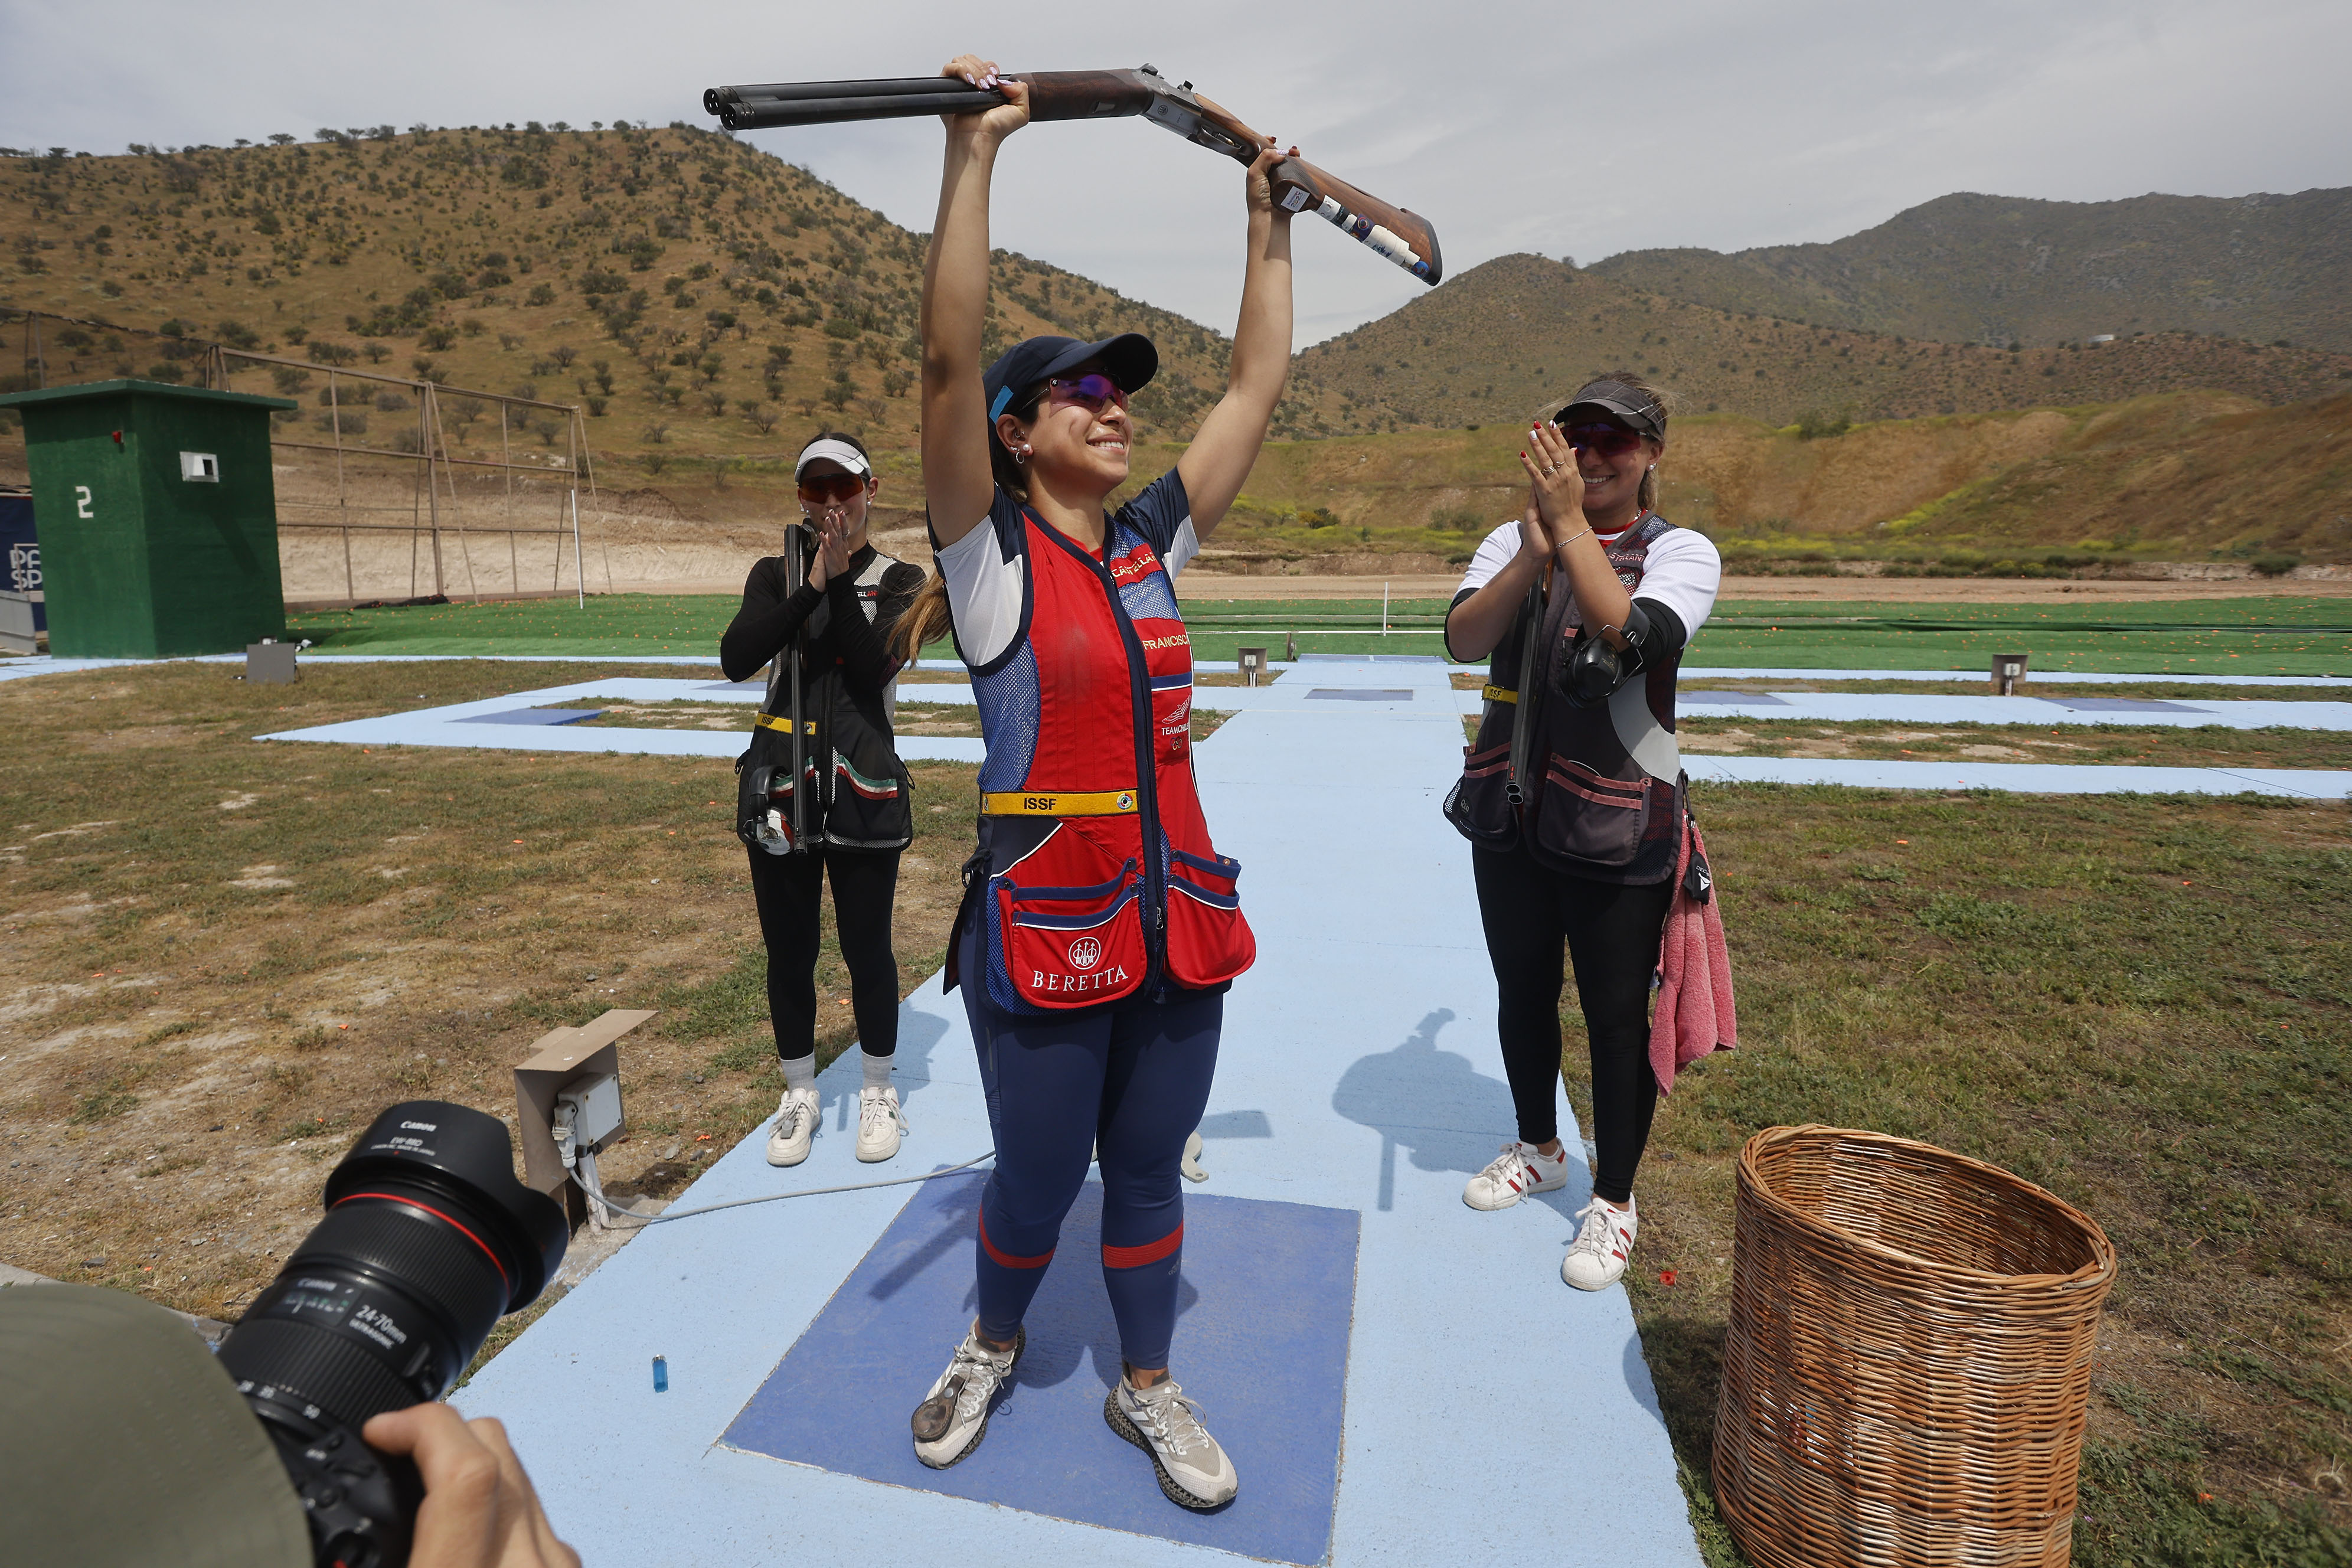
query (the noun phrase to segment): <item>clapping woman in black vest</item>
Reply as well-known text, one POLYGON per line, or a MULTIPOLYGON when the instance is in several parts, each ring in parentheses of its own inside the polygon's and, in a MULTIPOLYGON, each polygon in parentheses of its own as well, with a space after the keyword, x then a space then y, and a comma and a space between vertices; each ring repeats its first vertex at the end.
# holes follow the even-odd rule
POLYGON ((863 1064, 856 1154, 870 1163, 893 1157, 906 1126, 891 1080, 899 1001, 891 926, 900 849, 912 838, 908 778, 894 750, 888 690, 900 667, 887 639, 923 582, 921 570, 878 552, 867 540, 868 510, 879 487, 869 455, 855 436, 824 431, 806 444, 795 466, 802 521, 788 531, 785 553, 758 561, 746 582, 742 606, 720 641, 722 669, 734 681, 772 663, 773 673, 742 768, 761 779, 760 800, 745 802, 739 815, 767 958, 767 992, 784 1087, 766 1152, 772 1165, 795 1166, 807 1157, 821 1113, 815 1084, 816 967, 824 881, 830 874, 840 951, 849 975, 863 1064), (791 731, 796 705, 801 725, 796 753, 791 731))
POLYGON ((1556 1103, 1563 1045, 1559 1016, 1565 943, 1589 1037, 1595 1143, 1592 1197, 1560 1270, 1567 1284, 1595 1291, 1622 1277, 1637 1231, 1633 1184, 1660 1093, 1651 1063, 1649 1001, 1685 827, 1685 787, 1673 733, 1675 674, 1683 650, 1711 610, 1720 582, 1720 554, 1701 532, 1674 527, 1654 510, 1669 416, 1662 396, 1638 375, 1620 371, 1585 385, 1555 417, 1532 426, 1520 459, 1531 488, 1523 518, 1494 530, 1477 552, 1446 619, 1446 647, 1456 660, 1493 656, 1484 719, 1446 813, 1472 844, 1476 889, 1498 992, 1498 1030, 1520 1135, 1465 1188, 1468 1205, 1492 1211, 1566 1184, 1570 1153, 1558 1138, 1556 1103))

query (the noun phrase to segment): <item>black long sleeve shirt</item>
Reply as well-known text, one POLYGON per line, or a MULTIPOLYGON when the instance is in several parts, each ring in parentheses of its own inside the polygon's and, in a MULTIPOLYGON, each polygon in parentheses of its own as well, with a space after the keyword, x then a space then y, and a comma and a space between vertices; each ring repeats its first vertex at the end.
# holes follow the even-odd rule
POLYGON ((809 639, 804 651, 810 671, 838 663, 855 694, 877 698, 901 667, 887 647, 888 632, 912 602, 924 579, 921 570, 905 563, 893 563, 881 576, 876 618, 869 624, 860 605, 856 580, 876 556, 870 543, 851 555, 848 571, 832 577, 823 591, 807 584, 787 591, 784 558, 776 555, 757 562, 747 577, 742 605, 720 640, 721 668, 730 680, 741 681, 785 650, 820 605, 831 601, 831 610, 822 629, 809 639))

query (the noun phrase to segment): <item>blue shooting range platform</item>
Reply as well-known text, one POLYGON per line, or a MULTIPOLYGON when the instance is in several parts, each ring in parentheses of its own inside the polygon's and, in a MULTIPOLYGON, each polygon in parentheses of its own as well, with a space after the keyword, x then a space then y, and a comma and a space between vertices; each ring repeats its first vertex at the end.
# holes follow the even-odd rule
POLYGON ((1174 1510, 1156 1489, 1132 1483, 1141 1458, 1102 1420, 1103 1394, 1121 1372, 1117 1333, 1097 1268, 1101 1186, 1090 1181, 1066 1223, 1059 1253, 1024 1323, 1029 1341, 1013 1392, 996 1410, 982 1449, 961 1466, 932 1472, 912 1457, 907 1411, 869 1394, 904 1381, 908 1344, 937 1347, 941 1327, 970 1320, 973 1310, 971 1244, 984 1177, 972 1172, 921 1186, 724 1435, 729 1446, 793 1462, 1141 1534, 1169 1536, 1271 1561, 1306 1564, 1325 1561, 1340 1467, 1344 1394, 1360 1221, 1355 1210, 1189 1193, 1182 1284, 1185 1387, 1214 1419, 1215 1432, 1251 1483, 1229 1508, 1208 1519, 1174 1510))
MULTIPOLYGON (((1402 661, 1303 668, 1258 694, 1293 700, 1236 712, 1196 753, 1204 802, 1220 849, 1235 858, 1261 955, 1230 994, 1217 1078, 1203 1131, 1208 1183, 1187 1188, 1186 1279, 1173 1369, 1234 1456, 1243 1490, 1226 1510, 1196 1516, 1162 1499, 1147 1458, 1108 1431, 1099 1406, 1118 1369, 1092 1238, 1093 1192, 1072 1216, 1030 1327, 1027 1355, 979 1451, 944 1473, 913 1463, 906 1423, 971 1319, 973 1175, 684 1217, 635 1237, 488 1363, 456 1403, 505 1420, 560 1531, 592 1561, 643 1564, 856 1561, 914 1551, 969 1568, 1256 1561, 1412 1567, 1525 1559, 1569 1568, 1696 1568, 1700 1560, 1625 1291, 1572 1291, 1557 1272, 1590 1178, 1494 1215, 1467 1209, 1460 1190, 1515 1131, 1465 846, 1437 812, 1461 759, 1461 718, 1443 664, 1402 661), (1605 1531, 1576 1524, 1592 1466, 1607 1466, 1614 1501, 1605 1531), (1308 689, 1379 690, 1372 700, 1297 700, 1308 689), (668 1392, 653 1391, 653 1356, 667 1357, 668 1392)), ((676 1201, 677 1208, 937 1169, 982 1154, 991 1142, 962 1006, 932 977, 903 1005, 896 1079, 913 1131, 894 1163, 860 1166, 851 1133, 859 1068, 852 1052, 819 1077, 827 1119, 809 1161, 786 1172, 764 1164, 764 1128, 747 1136, 676 1201)))

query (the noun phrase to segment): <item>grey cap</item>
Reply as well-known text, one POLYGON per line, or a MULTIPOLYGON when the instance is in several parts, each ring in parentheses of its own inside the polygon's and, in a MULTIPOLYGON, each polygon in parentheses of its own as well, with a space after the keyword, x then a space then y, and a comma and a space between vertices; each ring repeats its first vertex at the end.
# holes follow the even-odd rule
POLYGON ((175 1313, 126 1293, 86 1286, 48 1284, 0 1289, 0 1475, 7 1479, 7 1560, 25 1568, 97 1568, 168 1563, 178 1568, 306 1568, 314 1559, 309 1526, 283 1465, 259 1422, 199 1336, 175 1313))
POLYGON ((1577 422, 1574 416, 1584 411, 1615 417, 1632 429, 1663 442, 1665 437, 1667 414, 1655 395, 1612 378, 1601 377, 1580 388, 1552 421, 1560 426, 1577 422))

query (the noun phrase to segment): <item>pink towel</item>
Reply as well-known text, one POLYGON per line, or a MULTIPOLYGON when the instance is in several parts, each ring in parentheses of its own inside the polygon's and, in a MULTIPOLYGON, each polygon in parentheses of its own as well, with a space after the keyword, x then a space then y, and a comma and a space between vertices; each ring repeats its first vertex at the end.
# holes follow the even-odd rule
POLYGON ((1664 926, 1658 965, 1659 983, 1649 1047, 1651 1064, 1662 1091, 1671 1091, 1677 1069, 1717 1049, 1737 1046, 1736 1009, 1727 944, 1707 858, 1695 820, 1687 816, 1675 878, 1675 893, 1664 926), (1692 876, 1695 854, 1697 876, 1692 876))

